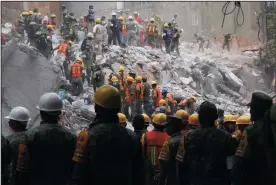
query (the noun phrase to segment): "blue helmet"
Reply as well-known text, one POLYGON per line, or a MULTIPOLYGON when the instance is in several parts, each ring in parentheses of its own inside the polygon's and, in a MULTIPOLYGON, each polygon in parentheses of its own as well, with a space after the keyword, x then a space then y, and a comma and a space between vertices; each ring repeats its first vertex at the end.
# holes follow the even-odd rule
POLYGON ((168 93, 167 89, 162 89, 161 94, 167 94, 168 93))
POLYGON ((160 113, 166 113, 166 107, 162 106, 160 106, 159 109, 160 113))

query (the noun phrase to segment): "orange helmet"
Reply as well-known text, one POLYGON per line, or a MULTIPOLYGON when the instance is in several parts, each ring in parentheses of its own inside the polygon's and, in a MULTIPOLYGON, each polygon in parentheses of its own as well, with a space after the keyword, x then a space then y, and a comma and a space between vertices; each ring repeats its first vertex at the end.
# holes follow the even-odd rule
POLYGON ((121 123, 126 123, 127 122, 127 118, 126 118, 125 114, 121 113, 118 113, 119 121, 121 123))
POLYGON ((151 121, 150 117, 148 115, 144 113, 145 114, 142 114, 146 123, 150 123, 151 121))
POLYGON ((54 29, 53 25, 49 25, 48 24, 47 29, 53 30, 54 29))
POLYGON ((69 45, 72 45, 72 41, 70 39, 68 42, 69 45))
POLYGON ((166 101, 163 99, 162 98, 159 102, 159 107, 164 105, 166 101))
POLYGON ((189 115, 187 111, 183 110, 178 110, 175 114, 175 116, 177 116, 183 119, 184 120, 189 120, 189 115))
POLYGON ((189 125, 199 125, 199 122, 198 115, 199 114, 196 113, 192 114, 189 118, 189 125))

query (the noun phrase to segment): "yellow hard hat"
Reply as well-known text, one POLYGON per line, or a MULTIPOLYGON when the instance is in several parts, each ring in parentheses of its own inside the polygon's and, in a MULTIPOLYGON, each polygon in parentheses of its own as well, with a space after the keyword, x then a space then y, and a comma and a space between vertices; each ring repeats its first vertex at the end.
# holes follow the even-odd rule
POLYGON ((197 102, 197 98, 195 96, 191 96, 190 100, 191 99, 192 99, 195 101, 193 102, 197 102))
POLYGON ((192 114, 189 118, 189 124, 192 125, 198 125, 199 123, 198 115, 199 114, 196 113, 192 114))
POLYGON ((224 123, 229 122, 236 122, 235 116, 233 115, 225 115, 224 118, 224 123))
POLYGON ((38 15, 41 16, 41 14, 42 13, 38 12, 38 15))
POLYGON ((70 40, 69 39, 68 44, 72 45, 73 42, 70 40))
POLYGON ((120 66, 118 70, 118 72, 124 71, 125 70, 123 66, 120 66))
POLYGON ((116 76, 112 76, 111 81, 114 82, 118 82, 118 78, 116 76))
POLYGON ((25 16, 29 15, 29 13, 25 11, 21 13, 23 14, 21 15, 25 16))
POLYGON ((165 125, 167 118, 166 114, 162 113, 157 113, 159 114, 155 115, 152 122, 155 124, 160 125, 165 125))
POLYGON ((164 105, 166 101, 163 99, 162 98, 159 102, 159 107, 164 105))
POLYGON ((29 11, 28 13, 29 15, 33 15, 33 11, 29 11))
POLYGON ((50 14, 52 15, 49 17, 54 18, 57 16, 55 14, 50 14))
POLYGON ((126 118, 125 114, 121 113, 118 113, 119 121, 121 123, 126 123, 127 122, 127 118, 126 118))
POLYGON ((97 89, 93 99, 94 103, 102 107, 109 109, 119 109, 121 106, 121 100, 120 93, 115 87, 108 85, 103 85, 97 89))
POLYGON ((135 80, 130 76, 128 76, 127 79, 127 81, 132 82, 135 80))
POLYGON ((175 114, 175 116, 177 116, 185 120, 188 120, 189 119, 189 115, 187 111, 183 110, 178 110, 175 114))
POLYGON ((150 123, 151 121, 150 117, 146 114, 144 113, 142 114, 146 123, 150 123))
POLYGON ((168 24, 166 23, 165 22, 164 27, 168 27, 168 24))
POLYGON ((243 115, 245 116, 241 116, 236 120, 236 124, 238 125, 241 124, 245 124, 246 125, 250 124, 251 121, 249 116, 247 116, 243 115))
POLYGON ((80 63, 82 64, 83 60, 81 58, 77 58, 75 62, 80 63))
POLYGON ((153 18, 151 18, 150 21, 152 22, 153 21, 154 23, 155 19, 153 18))
POLYGON ((124 20, 124 18, 125 17, 121 16, 120 15, 119 20, 124 20))
POLYGON ((54 29, 53 25, 49 25, 48 24, 47 29, 49 29, 53 30, 54 29))
POLYGON ((101 19, 99 18, 97 18, 95 22, 97 23, 101 23, 101 19))
POLYGON ((156 81, 152 81, 152 85, 156 85, 158 83, 156 81))
POLYGON ((142 81, 142 76, 137 76, 136 79, 138 81, 142 81))

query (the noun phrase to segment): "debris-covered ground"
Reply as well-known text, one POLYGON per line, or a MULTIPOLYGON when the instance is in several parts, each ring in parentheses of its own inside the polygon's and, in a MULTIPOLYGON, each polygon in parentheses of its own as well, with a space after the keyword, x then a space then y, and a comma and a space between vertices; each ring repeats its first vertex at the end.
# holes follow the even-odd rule
MULTIPOLYGON (((223 109, 227 112, 243 114, 248 111, 246 105, 249 100, 251 93, 256 90, 260 90, 268 92, 267 86, 263 79, 264 74, 253 65, 253 61, 256 56, 253 52, 249 52, 242 54, 236 54, 220 50, 217 46, 210 49, 206 49, 204 53, 198 52, 196 48, 193 44, 184 42, 180 47, 181 57, 177 57, 174 52, 170 55, 164 53, 159 49, 152 49, 149 47, 132 47, 122 48, 118 46, 111 46, 108 52, 101 56, 97 56, 97 64, 101 65, 102 69, 106 74, 106 84, 109 75, 112 71, 116 73, 120 65, 124 66, 127 74, 130 69, 141 75, 147 75, 149 84, 152 80, 156 80, 161 88, 166 88, 176 97, 186 98, 192 95, 198 97, 198 104, 205 100, 209 100, 215 103, 218 107, 223 109)), ((44 79, 44 81, 36 78, 32 75, 34 79, 26 78, 22 78, 16 83, 29 88, 24 91, 16 88, 15 82, 12 81, 11 90, 7 92, 8 86, 2 83, 2 99, 6 97, 5 102, 12 107, 19 105, 25 106, 29 109, 34 109, 34 107, 26 106, 27 103, 11 104, 12 100, 12 96, 6 95, 12 91, 21 93, 21 98, 27 101, 33 101, 32 106, 37 102, 40 95, 48 91, 55 89, 57 85, 56 77, 51 74, 62 74, 62 63, 65 56, 53 56, 50 61, 42 60, 43 56, 37 57, 18 60, 18 64, 22 63, 21 60, 28 62, 28 67, 22 68, 26 70, 25 74, 29 74, 27 68, 32 68, 32 70, 40 70, 33 73, 44 79), (33 91, 34 96, 28 95, 29 91, 33 91), (40 65, 46 65, 38 69, 40 65), (54 76, 49 79, 48 76, 54 76)), ((90 101, 94 93, 92 87, 88 87, 86 82, 84 85, 84 91, 79 97, 73 97, 68 93, 63 101, 64 103, 64 111, 61 122, 65 126, 76 131, 88 126, 95 117, 93 102, 90 101)), ((21 58, 18 53, 24 52, 31 56, 36 54, 33 48, 17 44, 21 51, 12 51, 13 56, 8 58, 6 62, 14 66, 19 65, 9 60, 15 61, 17 58, 21 58)), ((75 55, 79 55, 80 43, 73 45, 75 53, 75 55)), ((11 68, 2 66, 3 74, 7 75, 4 79, 11 75, 7 73, 11 68)), ((55 37, 54 46, 58 43, 59 38, 55 37)), ((3 112, 2 108, 2 117, 6 115, 9 110, 3 112)), ((17 69, 12 69, 14 76, 17 71, 17 69)), ((131 123, 127 126, 131 129, 131 123)), ((30 114, 34 114, 33 110, 30 114)), ((22 77, 24 72, 22 71, 22 77)))

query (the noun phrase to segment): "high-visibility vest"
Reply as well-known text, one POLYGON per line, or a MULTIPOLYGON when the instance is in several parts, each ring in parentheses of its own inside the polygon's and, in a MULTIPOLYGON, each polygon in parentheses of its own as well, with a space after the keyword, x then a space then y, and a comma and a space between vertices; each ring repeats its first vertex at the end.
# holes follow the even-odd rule
POLYGON ((144 85, 142 83, 138 83, 136 86, 136 90, 139 90, 140 92, 140 94, 137 94, 136 97, 142 100, 144 97, 144 93, 143 95, 144 91, 144 85))
POLYGON ((152 130, 154 131, 146 132, 145 134, 146 138, 141 138, 147 141, 142 142, 143 145, 144 143, 143 149, 145 150, 146 148, 146 155, 153 165, 155 165, 159 166, 159 155, 162 149, 162 147, 165 141, 169 139, 169 135, 165 132, 158 131, 152 130), (145 144, 145 142, 146 143, 146 147, 145 144))
POLYGON ((158 107, 159 102, 161 98, 161 95, 160 88, 154 88, 156 89, 152 89, 152 96, 153 100, 154 98, 158 98, 156 100, 156 107, 158 107))
POLYGON ((67 53, 67 48, 70 46, 66 43, 63 43, 59 45, 57 53, 58 54, 64 53, 62 54, 66 55, 67 53))
POLYGON ((124 92, 125 90, 125 101, 128 103, 132 102, 131 101, 131 96, 130 87, 128 86, 126 86, 124 92))
POLYGON ((71 67, 72 73, 72 77, 77 78, 77 77, 81 77, 82 75, 82 68, 80 64, 76 63, 74 63, 71 67))
POLYGON ((150 24, 147 26, 146 33, 147 31, 147 35, 154 36, 156 31, 156 26, 154 24, 150 24))
POLYGON ((126 28, 126 24, 124 23, 122 23, 122 29, 121 30, 122 34, 126 34, 127 32, 126 28))

